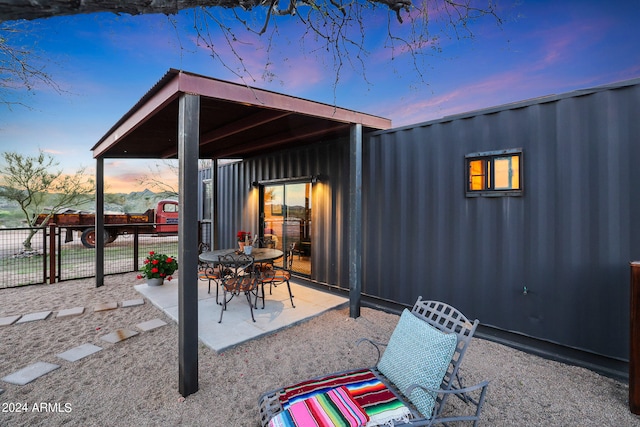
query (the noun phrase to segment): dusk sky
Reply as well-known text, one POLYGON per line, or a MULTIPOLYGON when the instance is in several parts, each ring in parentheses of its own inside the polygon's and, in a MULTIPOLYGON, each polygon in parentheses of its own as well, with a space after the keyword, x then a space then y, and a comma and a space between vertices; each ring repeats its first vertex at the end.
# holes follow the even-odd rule
MULTIPOLYGON (((420 68, 425 80, 421 82, 407 57, 398 51, 392 60, 390 51, 382 46, 387 29, 385 15, 378 12, 367 19, 366 31, 372 34, 365 63, 365 78, 347 65, 334 89, 335 73, 331 65, 325 65, 329 58, 309 52, 313 41, 305 39, 306 52, 301 45, 301 22, 289 18, 276 21, 278 33, 273 36, 269 70, 276 74, 271 80, 262 79, 269 36, 258 37, 239 28, 236 33, 243 43, 237 46, 252 77, 245 77, 244 82, 253 86, 390 118, 394 127, 417 123, 477 109, 640 77, 640 0, 612 1, 551 1, 500 0, 498 13, 504 21, 500 27, 489 17, 472 24, 474 39, 441 38, 441 51, 426 58, 420 68)), ((38 51, 46 65, 46 70, 64 91, 59 93, 48 87, 37 87, 33 94, 17 90, 10 95, 30 107, 0 105, 0 148, 33 156, 40 149, 52 153, 69 173, 84 165, 92 174, 95 164, 90 149, 171 67, 231 81, 241 80, 215 59, 206 47, 196 46, 192 12, 186 11, 171 19, 161 15, 136 16, 104 14, 49 18, 25 24, 30 31, 21 43, 38 51)), ((136 174, 147 172, 147 166, 134 161, 106 161, 104 169, 109 192, 138 190, 133 181, 136 174)), ((223 36, 212 27, 211 36, 227 64, 234 69, 238 67, 223 36)), ((231 17, 230 12, 219 10, 216 14, 231 17)))

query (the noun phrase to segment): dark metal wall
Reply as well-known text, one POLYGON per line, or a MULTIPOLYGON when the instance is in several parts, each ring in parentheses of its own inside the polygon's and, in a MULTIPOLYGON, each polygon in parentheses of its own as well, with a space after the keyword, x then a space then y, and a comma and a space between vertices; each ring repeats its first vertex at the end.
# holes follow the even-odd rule
MULTIPOLYGON (((412 304, 418 296, 446 301, 487 326, 619 360, 628 360, 629 286, 629 261, 640 259, 640 80, 617 85, 525 102, 365 136, 363 171, 363 294, 402 304, 412 304), (523 148, 523 195, 519 197, 465 197, 465 154, 511 148, 523 148)), ((234 245, 236 230, 257 230, 258 196, 253 181, 319 175, 321 180, 313 186, 313 264, 312 279, 348 289, 348 141, 335 141, 247 160, 219 168, 220 246, 234 245)))
POLYGON ((365 149, 364 292, 409 305, 418 296, 447 301, 486 325, 618 359, 628 359, 629 261, 640 258, 640 121, 640 88, 639 84, 533 102, 371 135, 365 149), (465 198, 465 154, 511 148, 523 148, 524 193, 522 197, 465 198))
POLYGON ((312 268, 311 279, 324 283, 348 288, 347 238, 348 234, 348 181, 349 174, 348 148, 349 141, 347 139, 308 146, 295 150, 289 150, 222 166, 219 171, 219 247, 227 247, 235 245, 237 230, 245 230, 254 233, 258 230, 259 194, 258 188, 251 184, 255 182, 313 176, 318 176, 318 182, 312 185, 312 268))

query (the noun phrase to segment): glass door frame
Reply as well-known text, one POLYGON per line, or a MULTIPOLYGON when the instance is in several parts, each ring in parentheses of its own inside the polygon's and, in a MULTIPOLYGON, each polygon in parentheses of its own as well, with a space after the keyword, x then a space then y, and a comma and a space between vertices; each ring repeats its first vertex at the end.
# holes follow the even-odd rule
POLYGON ((285 179, 259 181, 259 238, 265 239, 265 225, 267 221, 265 199, 265 195, 268 187, 282 186, 282 204, 283 228, 288 217, 290 206, 288 206, 286 196, 286 187, 289 185, 304 184, 309 186, 308 191, 308 196, 305 201, 305 223, 301 225, 301 230, 303 226, 307 233, 304 251, 299 247, 292 251, 290 247, 290 243, 284 230, 282 230, 282 244, 281 249, 284 253, 283 258, 276 264, 282 267, 289 269, 294 273, 310 277, 311 273, 311 265, 312 229, 311 225, 313 213, 312 199, 314 178, 309 176, 285 179), (295 269, 293 256, 298 258, 305 257, 304 263, 309 265, 303 269, 295 269))

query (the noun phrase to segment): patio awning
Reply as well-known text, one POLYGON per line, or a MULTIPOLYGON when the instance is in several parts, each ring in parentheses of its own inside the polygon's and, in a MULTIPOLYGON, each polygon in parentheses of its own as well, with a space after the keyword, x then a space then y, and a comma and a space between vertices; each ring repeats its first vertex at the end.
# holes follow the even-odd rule
POLYGON ((348 136, 351 124, 361 124, 364 132, 391 128, 391 120, 329 105, 178 70, 170 69, 139 101, 136 105, 119 120, 98 142, 92 149, 94 158, 175 158, 177 154, 178 120, 178 100, 181 93, 200 95, 199 149, 200 158, 241 158, 285 148, 348 136))
MULTIPOLYGON (((391 125, 390 120, 341 108, 186 72, 171 69, 151 90, 104 135, 92 149, 96 164, 96 211, 104 211, 104 158, 180 158, 179 176, 180 210, 178 227, 179 239, 178 256, 180 263, 178 286, 179 322, 179 390, 184 397, 198 390, 198 319, 197 288, 192 285, 197 282, 198 210, 197 192, 198 159, 241 158, 311 143, 345 138, 350 145, 350 232, 349 236, 350 270, 350 307, 353 318, 359 316, 361 281, 361 234, 362 134, 366 131, 388 129, 391 125)), ((104 217, 96 214, 96 286, 104 285, 104 217)))

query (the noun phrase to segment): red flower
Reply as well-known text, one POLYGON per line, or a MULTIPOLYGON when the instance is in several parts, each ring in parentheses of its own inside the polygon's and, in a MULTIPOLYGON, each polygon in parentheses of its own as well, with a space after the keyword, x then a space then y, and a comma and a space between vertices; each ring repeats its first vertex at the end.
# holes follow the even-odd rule
POLYGON ((171 257, 167 257, 166 262, 169 263, 173 262, 173 259, 171 257))
POLYGON ((156 259, 154 259, 152 262, 153 265, 156 265, 160 262, 156 259))
POLYGON ((151 269, 152 274, 153 273, 157 273, 159 271, 158 268, 154 267, 151 269))
POLYGON ((136 277, 137 279, 141 279, 144 277, 141 275, 137 275, 136 277))
POLYGON ((153 255, 156 253, 154 251, 150 251, 149 254, 149 255, 153 255))
POLYGON ((172 276, 168 276, 167 279, 169 281, 173 280, 172 279, 172 276))

